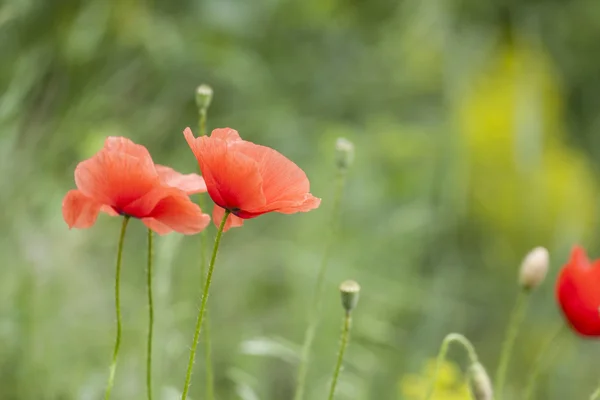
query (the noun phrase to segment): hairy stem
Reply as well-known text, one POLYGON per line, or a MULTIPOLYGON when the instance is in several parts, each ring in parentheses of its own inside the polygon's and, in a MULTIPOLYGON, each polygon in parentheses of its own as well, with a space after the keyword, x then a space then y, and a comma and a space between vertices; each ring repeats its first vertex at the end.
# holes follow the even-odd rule
POLYGON ((112 359, 109 371, 109 376, 105 394, 105 400, 110 399, 111 392, 113 387, 119 350, 120 349, 122 329, 120 299, 120 286, 121 264, 124 241, 126 229, 130 218, 129 216, 124 216, 119 238, 117 255, 115 279, 115 304, 117 328, 116 336, 112 359))
POLYGON ((186 399, 189 391, 194 361, 197 347, 201 331, 203 319, 205 314, 208 296, 218 250, 225 224, 230 213, 227 209, 217 231, 214 247, 209 266, 205 284, 203 288, 201 303, 198 315, 189 358, 185 380, 182 396, 182 400, 186 399))

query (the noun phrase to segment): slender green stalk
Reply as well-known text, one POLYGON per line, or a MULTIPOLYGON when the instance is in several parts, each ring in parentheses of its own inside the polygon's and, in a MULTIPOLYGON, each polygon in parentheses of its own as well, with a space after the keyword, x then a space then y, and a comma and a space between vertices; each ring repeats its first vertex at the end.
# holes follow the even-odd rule
POLYGON ((206 108, 202 108, 200 109, 199 110, 199 135, 204 136, 206 135, 207 130, 206 130, 207 110, 206 108))
POLYGON ((120 284, 121 264, 124 241, 126 229, 130 218, 129 216, 124 216, 119 238, 117 255, 115 279, 115 305, 117 324, 117 330, 112 360, 109 371, 109 376, 107 386, 105 393, 105 400, 109 400, 114 382, 118 355, 120 347, 122 330, 120 300, 120 284))
POLYGON ((333 245, 335 241, 335 236, 337 229, 338 216, 341 204, 341 201, 346 179, 346 172, 342 170, 338 172, 333 202, 329 235, 327 240, 318 273, 314 295, 310 312, 309 323, 305 332, 304 341, 298 371, 294 400, 302 400, 304 395, 304 391, 311 349, 318 325, 324 286, 324 278, 333 245))
POLYGON ((344 354, 348 344, 349 339, 349 335, 351 327, 351 314, 348 310, 345 314, 343 327, 341 336, 340 345, 336 366, 334 371, 330 388, 328 400, 334 400, 335 391, 340 373, 342 368, 344 354))
POLYGON ((154 315, 153 300, 152 287, 152 276, 153 246, 153 233, 151 229, 148 229, 148 243, 147 266, 147 284, 148 306, 149 317, 148 322, 147 352, 147 374, 146 379, 148 400, 152 400, 152 352, 154 315))
POLYGON ((435 386, 440 369, 446 358, 449 347, 452 342, 456 342, 462 345, 466 350, 471 364, 474 364, 478 362, 478 358, 475 349, 468 339, 464 335, 456 333, 451 333, 444 338, 437 357, 436 366, 432 380, 426 399, 428 400, 432 399, 435 391, 435 386))
POLYGON ((205 284, 203 288, 201 303, 198 315, 192 343, 183 391, 181 400, 185 400, 189 391, 194 361, 201 330, 203 320, 206 309, 207 300, 217 255, 224 227, 227 219, 230 214, 230 210, 226 210, 223 217, 216 234, 215 242, 209 266, 205 284))
POLYGON ((538 378, 543 362, 554 343, 564 330, 564 324, 560 324, 555 330, 548 338, 546 342, 542 346, 540 351, 531 371, 525 393, 524 399, 528 400, 532 399, 534 394, 538 378))
POLYGON ((518 334, 519 328, 525 315, 530 291, 524 288, 522 288, 518 294, 516 302, 511 315, 500 357, 499 365, 497 370, 495 379, 496 393, 496 400, 502 400, 504 383, 505 383, 508 367, 516 338, 518 334))
MULTIPOLYGON (((209 316, 207 311, 204 324, 204 338, 205 374, 206 400, 214 400, 214 382, 212 366, 211 345, 209 316)), ((201 282, 204 287, 207 267, 207 250, 208 246, 207 233, 206 229, 200 233, 201 272, 201 282)), ((207 107, 199 108, 199 134, 204 137, 206 134, 207 107)), ((205 204, 203 195, 199 197, 199 206, 204 209, 205 204)))

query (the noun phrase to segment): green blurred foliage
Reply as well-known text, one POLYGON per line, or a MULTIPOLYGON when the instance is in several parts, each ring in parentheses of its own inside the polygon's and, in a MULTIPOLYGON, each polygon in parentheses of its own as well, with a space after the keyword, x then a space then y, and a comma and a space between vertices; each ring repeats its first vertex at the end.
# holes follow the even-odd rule
MULTIPOLYGON (((599 76, 600 4, 593 0, 556 1, 400 0, 273 0, 79 1, 5 0, 0 5, 0 215, 5 234, 0 238, 0 399, 48 400, 99 399, 103 393, 114 333, 113 286, 118 220, 103 215, 92 229, 68 231, 60 213, 62 196, 72 187, 75 164, 98 150, 107 135, 124 135, 148 147, 156 161, 190 173, 198 168, 180 132, 198 124, 193 92, 199 83, 209 83, 216 91, 207 122, 211 128, 229 126, 239 130, 243 138, 275 148, 299 164, 310 177, 312 193, 324 199, 320 210, 295 216, 266 215, 226 234, 209 303, 218 399, 289 399, 293 390, 298 354, 331 209, 335 139, 342 135, 356 143, 356 161, 349 173, 339 234, 327 276, 326 301, 309 372, 308 399, 324 398, 335 360, 342 314, 336 286, 344 279, 354 278, 363 286, 338 399, 403 399, 400 383, 412 379, 435 354, 445 333, 461 330, 474 342, 487 369, 494 372, 509 312, 517 292, 516 279, 520 258, 536 244, 550 248, 553 267, 547 282, 534 295, 509 373, 508 398, 519 398, 541 343, 562 321, 553 298, 553 280, 573 243, 580 242, 598 255, 597 177, 600 166, 600 81, 599 76)), ((182 385, 199 296, 199 238, 174 235, 157 238, 155 380, 158 399, 176 399, 182 385)), ((143 399, 146 314, 144 279, 145 233, 136 222, 127 233, 123 276, 124 340, 113 398, 143 399)), ((541 375, 538 399, 586 398, 597 383, 597 345, 568 333, 541 375)), ((193 399, 203 398, 203 371, 199 356, 192 386, 193 399)))

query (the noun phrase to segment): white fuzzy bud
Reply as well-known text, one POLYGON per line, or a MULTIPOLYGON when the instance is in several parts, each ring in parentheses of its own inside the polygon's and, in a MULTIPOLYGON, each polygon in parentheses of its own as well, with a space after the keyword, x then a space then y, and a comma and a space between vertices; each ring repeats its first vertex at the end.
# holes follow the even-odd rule
POLYGON ((549 267, 549 253, 547 249, 543 247, 536 247, 528 253, 522 262, 519 279, 520 285, 525 289, 530 290, 535 288, 541 284, 545 278, 549 267))

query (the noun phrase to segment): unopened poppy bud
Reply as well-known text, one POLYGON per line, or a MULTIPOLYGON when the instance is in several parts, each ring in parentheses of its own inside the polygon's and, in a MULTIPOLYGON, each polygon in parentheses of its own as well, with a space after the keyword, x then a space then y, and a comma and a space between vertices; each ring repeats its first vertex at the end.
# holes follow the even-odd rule
POLYGON ((342 304, 346 312, 350 312, 355 308, 357 304, 359 299, 359 295, 360 287, 358 283, 352 280, 349 280, 342 282, 339 288, 341 293, 342 304))
POLYGON ((211 103, 213 95, 213 89, 209 86, 205 84, 201 84, 196 90, 196 102, 197 106, 200 111, 206 111, 209 107, 211 103))
POLYGON ((339 169, 346 170, 352 164, 354 157, 354 147, 353 143, 348 140, 344 138, 338 138, 335 145, 336 151, 336 162, 339 169))
POLYGON ((523 288, 528 290, 533 289, 541 284, 547 274, 549 263, 549 254, 547 249, 543 247, 536 247, 527 254, 522 263, 520 272, 519 283, 523 288))
POLYGON ((469 380, 471 392, 474 400, 493 400, 493 390, 490 378, 482 364, 478 362, 474 362, 469 368, 468 372, 469 376, 469 380))

